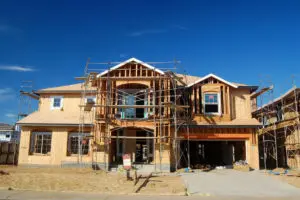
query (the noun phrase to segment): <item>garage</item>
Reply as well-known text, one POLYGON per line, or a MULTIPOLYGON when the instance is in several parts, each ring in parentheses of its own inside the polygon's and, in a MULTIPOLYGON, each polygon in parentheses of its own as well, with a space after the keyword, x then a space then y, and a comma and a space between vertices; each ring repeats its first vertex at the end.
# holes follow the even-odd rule
POLYGON ((181 167, 188 167, 188 163, 190 160, 190 168, 200 168, 204 165, 210 165, 211 167, 222 166, 230 166, 236 161, 242 160, 246 160, 246 156, 245 141, 211 141, 191 140, 189 141, 185 140, 180 142, 181 156, 181 167))

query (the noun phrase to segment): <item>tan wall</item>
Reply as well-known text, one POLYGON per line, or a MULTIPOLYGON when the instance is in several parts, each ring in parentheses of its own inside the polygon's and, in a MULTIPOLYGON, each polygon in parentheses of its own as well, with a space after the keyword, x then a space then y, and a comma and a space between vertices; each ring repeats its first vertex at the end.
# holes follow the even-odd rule
POLYGON ((231 91, 231 107, 232 119, 250 119, 252 118, 251 113, 251 107, 250 94, 249 89, 233 89, 233 88, 229 91, 231 91))
MULTIPOLYGON (((162 163, 160 164, 170 164, 171 162, 171 158, 170 149, 164 149, 164 147, 162 147, 162 151, 160 154, 160 149, 158 148, 155 149, 154 163, 158 164, 162 163)), ((158 144, 157 146, 159 146, 158 144)))
MULTIPOLYGON (((73 128, 53 127, 49 127, 45 130, 52 131, 51 152, 49 155, 37 155, 39 154, 31 155, 29 154, 30 146, 30 137, 32 128, 26 127, 22 127, 19 155, 19 164, 22 165, 32 164, 35 165, 60 165, 64 162, 72 162, 76 163, 78 160, 78 156, 67 156, 67 152, 68 132, 73 128)), ((82 162, 91 162, 91 155, 83 155, 82 158, 82 162)), ((100 157, 99 160, 100 163, 100 157)))
POLYGON ((251 144, 251 141, 250 140, 246 140, 245 142, 246 146, 246 159, 249 165, 254 169, 259 169, 259 160, 258 145, 251 144))
POLYGON ((80 99, 81 100, 80 94, 64 94, 66 95, 56 94, 46 95, 42 94, 40 99, 39 106, 39 111, 44 112, 66 112, 74 114, 77 112, 79 117, 80 108, 79 110, 80 99), (63 96, 63 106, 61 110, 59 109, 57 109, 51 110, 52 97, 54 96, 63 96))

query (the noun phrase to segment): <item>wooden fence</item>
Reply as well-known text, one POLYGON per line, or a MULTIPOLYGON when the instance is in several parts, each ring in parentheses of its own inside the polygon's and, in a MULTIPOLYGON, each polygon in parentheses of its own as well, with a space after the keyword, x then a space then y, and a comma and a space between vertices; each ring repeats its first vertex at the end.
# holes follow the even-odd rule
POLYGON ((18 144, 14 142, 0 142, 0 165, 17 165, 18 163, 18 162, 19 144, 18 144))

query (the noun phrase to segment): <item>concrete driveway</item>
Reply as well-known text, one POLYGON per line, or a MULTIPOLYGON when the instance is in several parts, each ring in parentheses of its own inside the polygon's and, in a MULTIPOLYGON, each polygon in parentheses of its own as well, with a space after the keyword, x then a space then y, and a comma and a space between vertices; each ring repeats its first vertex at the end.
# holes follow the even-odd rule
POLYGON ((268 197, 300 197, 300 189, 281 181, 276 179, 273 177, 265 175, 262 171, 241 172, 234 170, 227 169, 223 170, 214 170, 209 172, 187 173, 182 174, 182 178, 186 185, 187 185, 188 191, 191 195, 212 196, 235 196, 268 197))

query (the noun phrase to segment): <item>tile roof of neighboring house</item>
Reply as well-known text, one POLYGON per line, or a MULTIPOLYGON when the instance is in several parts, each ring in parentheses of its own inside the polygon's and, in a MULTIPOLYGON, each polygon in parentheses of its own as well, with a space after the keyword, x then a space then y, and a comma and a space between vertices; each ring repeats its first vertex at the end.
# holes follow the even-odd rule
MULTIPOLYGON (((45 125, 43 126, 54 124, 57 126, 62 125, 60 126, 66 125, 71 126, 75 126, 80 124, 79 118, 79 114, 75 112, 73 113, 57 111, 49 111, 45 112, 37 111, 32 113, 26 117, 17 122, 17 124, 22 125, 45 125)), ((92 114, 86 113, 85 114, 85 118, 84 116, 85 124, 92 124, 93 120, 92 118, 92 114)))
POLYGON ((8 124, 2 123, 0 123, 0 131, 13 130, 14 130, 14 126, 8 124))
MULTIPOLYGON (((74 93, 81 92, 83 89, 83 83, 78 83, 76 84, 66 85, 55 87, 42 89, 37 91, 36 93, 47 93, 64 92, 76 92, 74 93)), ((96 91, 96 87, 88 87, 88 90, 95 91, 96 91)))

